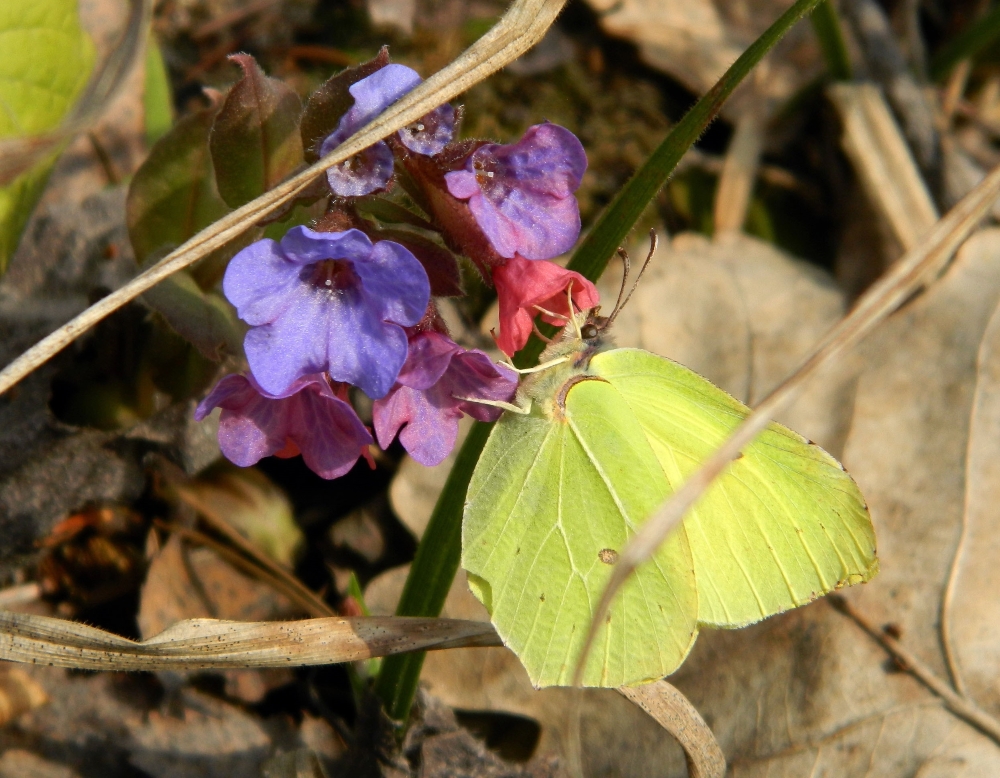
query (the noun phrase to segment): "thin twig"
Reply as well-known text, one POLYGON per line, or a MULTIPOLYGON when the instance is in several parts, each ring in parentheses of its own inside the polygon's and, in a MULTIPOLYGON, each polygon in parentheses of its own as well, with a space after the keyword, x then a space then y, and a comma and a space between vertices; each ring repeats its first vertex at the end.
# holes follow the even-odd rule
POLYGON ((856 345, 935 274, 940 272, 990 208, 1000 192, 1000 169, 998 165, 943 218, 939 220, 922 243, 909 251, 858 300, 853 310, 824 337, 804 362, 751 412, 729 437, 650 518, 632 538, 620 555, 593 616, 574 676, 574 685, 578 684, 597 629, 603 622, 614 596, 639 565, 651 558, 697 500, 769 423, 797 397, 809 379, 821 368, 837 359, 856 345))
POLYGON ((313 595, 312 597, 303 596, 300 586, 289 586, 287 581, 243 556, 229 547, 204 533, 176 524, 165 522, 156 522, 157 526, 165 530, 176 534, 199 545, 209 548, 227 562, 242 572, 261 581, 285 596, 305 612, 316 618, 324 618, 338 615, 335 611, 313 595))
POLYGON ((302 605, 311 615, 320 617, 337 615, 334 610, 290 572, 265 554, 245 538, 214 510, 189 489, 177 485, 175 487, 181 500, 196 510, 208 524, 223 535, 237 548, 273 579, 281 582, 283 591, 302 605))
POLYGON ((831 594, 826 599, 832 607, 852 620, 875 640, 908 672, 916 678, 941 699, 950 711, 988 736, 1000 746, 1000 722, 970 700, 957 694, 947 683, 942 680, 921 660, 890 635, 873 624, 841 595, 831 594))
POLYGON ((304 191, 329 168, 346 160, 378 141, 414 122, 441 104, 450 100, 520 56, 541 39, 567 0, 516 0, 496 25, 458 58, 391 106, 318 162, 204 229, 158 263, 83 312, 24 353, 0 372, 0 395, 99 322, 167 277, 215 251, 304 191))

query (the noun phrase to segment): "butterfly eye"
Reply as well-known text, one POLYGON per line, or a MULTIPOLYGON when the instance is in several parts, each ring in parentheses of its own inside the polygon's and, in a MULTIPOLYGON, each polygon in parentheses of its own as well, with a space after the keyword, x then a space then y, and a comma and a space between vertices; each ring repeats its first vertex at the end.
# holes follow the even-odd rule
POLYGON ((599 335, 597 326, 591 323, 587 323, 581 329, 581 335, 583 339, 588 340, 596 338, 599 335))

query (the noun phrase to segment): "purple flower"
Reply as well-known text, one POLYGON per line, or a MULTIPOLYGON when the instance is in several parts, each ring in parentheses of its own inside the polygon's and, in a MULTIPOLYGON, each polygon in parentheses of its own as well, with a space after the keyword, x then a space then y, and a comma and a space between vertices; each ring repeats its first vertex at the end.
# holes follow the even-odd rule
POLYGON ((308 375, 297 380, 283 393, 271 394, 261 389, 251 376, 232 374, 223 377, 196 409, 195 418, 200 422, 216 407, 222 408, 218 439, 223 454, 233 463, 244 467, 253 465, 265 456, 289 457, 301 453, 307 466, 323 478, 332 479, 347 473, 361 455, 371 462, 367 447, 373 443, 371 435, 348 402, 335 395, 323 375, 308 375))
POLYGON ((252 326, 243 343, 248 361, 257 383, 272 396, 284 393, 297 378, 326 370, 334 381, 352 383, 374 399, 384 396, 392 386, 407 354, 407 337, 402 327, 418 324, 429 302, 429 281, 422 266, 409 250, 392 241, 373 242, 356 228, 343 232, 317 232, 305 227, 293 227, 278 243, 269 239, 260 240, 239 252, 230 262, 223 281, 224 294, 236 307, 240 318, 252 326))
POLYGON ((511 145, 486 144, 470 155, 465 169, 445 174, 447 189, 456 198, 466 200, 479 226, 501 256, 511 258, 517 253, 530 260, 549 259, 570 250, 580 233, 579 207, 573 194, 579 186, 587 164, 584 149, 574 134, 559 125, 547 123, 530 127, 520 141, 511 145))
POLYGON ((381 446, 386 449, 398 432, 402 445, 415 460, 426 466, 433 466, 443 461, 455 445, 458 429, 458 419, 465 413, 480 421, 494 421, 501 415, 503 409, 458 399, 468 397, 509 402, 517 389, 517 376, 513 371, 493 363, 483 351, 462 349, 445 335, 435 332, 423 332, 411 338, 408 358, 391 393, 374 403, 373 416, 375 431, 381 446))
MULTIPOLYGON (((350 86, 349 91, 355 102, 340 120, 337 129, 323 141, 319 152, 323 157, 422 81, 416 71, 402 65, 389 64, 350 86)), ((352 158, 327 170, 327 176, 332 191, 339 196, 361 196, 385 188, 391 178, 393 167, 393 154, 385 142, 378 142, 352 158)), ((398 133, 401 142, 414 153, 433 155, 439 153, 452 138, 454 123, 454 108, 446 103, 398 133)))

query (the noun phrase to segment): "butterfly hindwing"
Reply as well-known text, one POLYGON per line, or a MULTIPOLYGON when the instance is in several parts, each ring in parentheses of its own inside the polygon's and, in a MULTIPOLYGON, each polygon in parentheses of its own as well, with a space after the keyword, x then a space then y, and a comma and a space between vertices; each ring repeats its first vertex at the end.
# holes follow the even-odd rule
MULTIPOLYGON (((508 413, 496 424, 469 487, 463 530, 463 561, 474 592, 484 602, 502 639, 520 658, 535 686, 569 684, 592 615, 618 555, 631 535, 660 502, 670 487, 637 419, 614 387, 604 381, 582 380, 567 391, 564 415, 553 420, 537 414, 522 416, 508 413)), ((617 686, 657 679, 675 670, 687 654, 696 635, 698 604, 693 561, 685 533, 677 533, 623 588, 598 636, 584 674, 585 686, 617 686)))

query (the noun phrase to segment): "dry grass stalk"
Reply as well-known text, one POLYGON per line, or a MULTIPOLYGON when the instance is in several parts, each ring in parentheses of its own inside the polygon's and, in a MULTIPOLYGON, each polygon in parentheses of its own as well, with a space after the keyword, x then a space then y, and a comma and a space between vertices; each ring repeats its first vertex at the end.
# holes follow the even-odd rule
POLYGON ((405 652, 464 647, 496 646, 502 644, 490 623, 452 619, 385 617, 357 618, 327 618, 282 622, 240 622, 209 619, 192 619, 179 622, 146 641, 138 642, 80 623, 38 615, 0 612, 0 660, 89 670, 122 671, 192 669, 288 667, 348 662, 405 652))
POLYGON ((843 122, 843 146, 862 182, 869 199, 886 221, 905 250, 915 248, 938 219, 938 213, 906 142, 879 89, 875 85, 842 83, 830 86, 828 93, 843 122))

